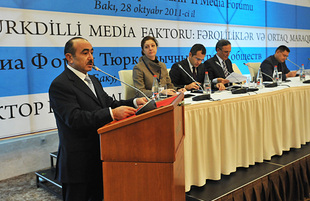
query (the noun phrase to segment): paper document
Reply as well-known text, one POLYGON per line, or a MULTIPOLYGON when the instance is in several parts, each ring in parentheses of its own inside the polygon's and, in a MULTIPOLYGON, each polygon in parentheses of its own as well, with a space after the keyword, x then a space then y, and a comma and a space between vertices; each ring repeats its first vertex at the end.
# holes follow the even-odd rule
MULTIPOLYGON (((304 69, 306 75, 310 75, 310 69, 304 69)), ((300 74, 300 70, 297 70, 297 74, 300 74)))
POLYGON ((226 76, 227 81, 228 79, 230 83, 238 82, 242 82, 247 80, 247 77, 243 75, 233 72, 227 77, 226 76))

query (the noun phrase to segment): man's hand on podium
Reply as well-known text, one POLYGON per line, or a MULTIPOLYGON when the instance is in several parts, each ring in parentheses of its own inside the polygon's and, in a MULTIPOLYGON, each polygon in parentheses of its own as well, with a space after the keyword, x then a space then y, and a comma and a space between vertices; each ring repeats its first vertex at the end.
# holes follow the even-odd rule
POLYGON ((137 104, 139 108, 140 107, 147 103, 148 100, 144 97, 140 98, 137 98, 136 101, 137 104))
POLYGON ((132 108, 134 107, 125 106, 122 106, 112 109, 112 113, 113 113, 114 120, 120 120, 124 119, 133 115, 135 115, 135 114, 137 110, 138 109, 132 108))

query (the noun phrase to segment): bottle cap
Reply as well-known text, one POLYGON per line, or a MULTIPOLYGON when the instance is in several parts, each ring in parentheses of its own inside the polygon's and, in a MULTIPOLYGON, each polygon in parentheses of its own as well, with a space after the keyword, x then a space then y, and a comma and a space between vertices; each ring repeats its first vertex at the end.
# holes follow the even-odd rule
POLYGON ((208 74, 208 71, 206 71, 205 74, 208 74))
POLYGON ((158 75, 154 75, 155 79, 157 76, 158 75))

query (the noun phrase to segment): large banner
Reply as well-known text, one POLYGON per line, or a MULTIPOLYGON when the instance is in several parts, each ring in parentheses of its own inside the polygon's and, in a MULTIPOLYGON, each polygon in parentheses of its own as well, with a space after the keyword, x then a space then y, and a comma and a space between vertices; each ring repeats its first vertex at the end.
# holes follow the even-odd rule
MULTIPOLYGON (((7 137, 39 132, 56 128, 53 112, 49 106, 48 89, 53 79, 63 71, 66 64, 63 52, 63 48, 66 41, 76 36, 87 38, 94 48, 95 65, 118 78, 118 70, 132 69, 141 55, 140 43, 142 38, 148 35, 155 36, 159 40, 158 58, 170 68, 172 64, 186 58, 192 45, 199 42, 207 47, 206 60, 215 54, 215 44, 220 39, 229 39, 232 44, 232 51, 229 59, 238 66, 242 73, 249 74, 248 69, 242 64, 248 62, 261 62, 268 56, 273 54, 278 45, 287 45, 291 50, 289 58, 299 65, 303 64, 309 69, 310 45, 310 1, 288 1, 238 0, 124 0, 120 1, 92 0, 67 1, 56 0, 52 1, 32 0, 0 1, 0 78, 1 82, 0 95, 0 139, 7 137)), ((106 91, 116 99, 122 98, 122 88, 119 82, 101 73, 92 71, 101 82, 106 91)), ((299 68, 288 62, 288 66, 292 71, 299 68)))

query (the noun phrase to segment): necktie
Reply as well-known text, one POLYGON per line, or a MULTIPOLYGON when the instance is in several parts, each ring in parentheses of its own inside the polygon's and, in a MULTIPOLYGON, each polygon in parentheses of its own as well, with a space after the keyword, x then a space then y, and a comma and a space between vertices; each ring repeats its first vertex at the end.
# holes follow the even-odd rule
POLYGON ((194 66, 193 69, 193 77, 196 81, 197 76, 196 72, 196 68, 194 66))
POLYGON ((87 74, 84 80, 86 81, 86 82, 88 86, 94 94, 96 97, 96 93, 92 82, 89 76, 87 74))
POLYGON ((222 61, 224 74, 225 74, 225 78, 229 75, 226 65, 225 61, 222 61))

